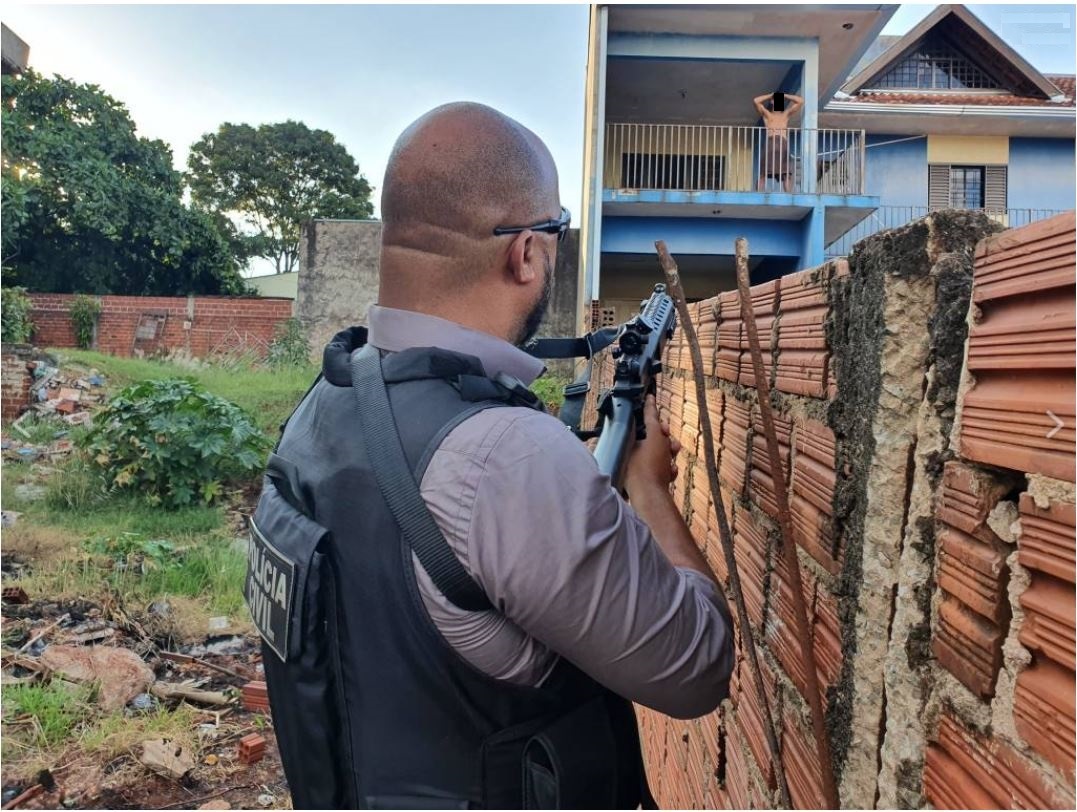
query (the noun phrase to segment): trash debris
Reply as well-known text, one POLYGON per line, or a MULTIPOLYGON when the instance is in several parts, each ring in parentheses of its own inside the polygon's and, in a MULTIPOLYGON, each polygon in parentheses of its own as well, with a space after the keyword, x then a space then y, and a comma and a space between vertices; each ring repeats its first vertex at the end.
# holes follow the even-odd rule
POLYGON ((258 802, 261 806, 266 807, 272 806, 276 801, 276 797, 268 793, 264 793, 259 795, 257 799, 258 802))
POLYGON ((266 684, 264 681, 252 681, 244 685, 241 692, 241 699, 244 708, 250 711, 269 714, 270 708, 266 684))
POLYGON ((157 705, 156 701, 152 695, 148 693, 140 693, 131 700, 130 704, 132 708, 142 711, 148 711, 153 709, 157 705))
POLYGON ((230 705, 233 701, 232 697, 223 692, 202 690, 189 682, 177 683, 157 682, 152 685, 150 689, 154 696, 164 700, 181 699, 202 704, 219 706, 230 705))
MULTIPOLYGON (((47 491, 44 486, 28 483, 23 483, 15 486, 15 495, 18 500, 24 502, 34 502, 43 499, 47 491)), ((19 450, 20 455, 28 449, 23 448, 19 450)), ((31 453, 36 457, 38 452, 31 450, 31 453)))
POLYGON ((143 752, 140 759, 141 763, 155 772, 177 780, 182 779, 195 765, 194 760, 184 750, 183 746, 169 740, 160 739, 146 741, 142 742, 143 752))
POLYGON ((208 624, 208 630, 211 634, 226 631, 230 628, 231 624, 229 618, 226 616, 216 616, 209 618, 208 624))
POLYGON ((107 710, 118 710, 147 689, 155 681, 154 673, 139 656, 131 650, 100 645, 87 647, 54 644, 47 647, 40 657, 41 663, 61 676, 74 682, 99 684, 98 703, 107 710))
POLYGON ((23 605, 29 602, 29 597, 23 588, 19 587, 7 587, 2 590, 2 603, 10 605, 23 605))
MULTIPOLYGON (((252 733, 240 739, 238 756, 241 763, 249 765, 256 763, 264 757, 265 752, 266 740, 261 734, 256 733, 252 733)), ((262 803, 261 796, 258 803, 262 803)))
POLYGON ((208 754, 203 758, 203 763, 208 766, 216 766, 219 761, 219 757, 215 754, 208 754))
POLYGON ((15 526, 22 514, 21 512, 11 511, 5 511, 0 512, 0 526, 7 528, 15 526))

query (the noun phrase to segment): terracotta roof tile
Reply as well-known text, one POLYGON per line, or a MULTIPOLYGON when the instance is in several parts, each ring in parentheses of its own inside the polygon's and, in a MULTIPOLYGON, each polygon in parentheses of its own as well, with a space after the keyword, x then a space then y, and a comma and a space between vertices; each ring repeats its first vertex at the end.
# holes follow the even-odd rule
MULTIPOLYGON (((1026 106, 1063 106, 1047 99, 1017 96, 1008 94, 932 92, 925 91, 893 92, 874 90, 862 90, 850 98, 843 101, 879 104, 908 105, 933 104, 962 106, 967 105, 998 106, 1003 107, 1026 106)), ((1070 75, 1049 75, 1045 77, 1057 87, 1066 97, 1065 105, 1074 105, 1075 77, 1070 75)))

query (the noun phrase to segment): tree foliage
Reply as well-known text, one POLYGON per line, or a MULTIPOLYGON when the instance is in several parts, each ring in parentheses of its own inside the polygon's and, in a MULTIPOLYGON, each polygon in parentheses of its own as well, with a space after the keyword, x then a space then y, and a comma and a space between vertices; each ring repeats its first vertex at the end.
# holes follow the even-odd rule
POLYGON ((245 288, 227 243, 208 213, 184 206, 182 174, 173 168, 171 151, 164 142, 140 137, 125 106, 96 87, 29 71, 3 78, 2 214, 4 281, 41 291, 129 294, 239 293, 245 288))
POLYGON ((193 200, 216 214, 221 228, 229 228, 234 253, 240 258, 262 257, 274 261, 278 273, 296 270, 301 223, 314 218, 369 218, 372 214, 371 187, 346 149, 328 131, 312 129, 300 122, 288 121, 254 127, 244 124, 223 123, 216 133, 207 134, 192 146, 188 161, 188 178, 193 200))

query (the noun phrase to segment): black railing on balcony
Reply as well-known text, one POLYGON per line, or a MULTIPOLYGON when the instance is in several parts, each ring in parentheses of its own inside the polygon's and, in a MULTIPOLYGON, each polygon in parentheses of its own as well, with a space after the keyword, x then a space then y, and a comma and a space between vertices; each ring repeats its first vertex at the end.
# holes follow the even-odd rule
MULTIPOLYGON (((826 257, 846 257, 856 243, 878 232, 899 227, 915 220, 925 217, 932 210, 928 207, 902 206, 882 206, 826 248, 826 257)), ((1038 209, 1016 209, 994 210, 982 209, 984 213, 1007 227, 1018 227, 1059 214, 1062 210, 1038 209)))

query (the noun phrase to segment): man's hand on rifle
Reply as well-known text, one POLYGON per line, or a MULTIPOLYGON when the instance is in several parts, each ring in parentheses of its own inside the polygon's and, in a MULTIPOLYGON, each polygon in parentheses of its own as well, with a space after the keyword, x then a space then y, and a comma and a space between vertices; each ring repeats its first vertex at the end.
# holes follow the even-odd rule
POLYGON ((671 438, 668 424, 660 420, 654 396, 650 395, 645 399, 644 412, 644 419, 646 430, 646 439, 637 442, 628 460, 624 483, 630 498, 634 495, 639 496, 645 491, 654 489, 666 491, 679 473, 675 458, 681 449, 681 443, 675 438, 671 438))

